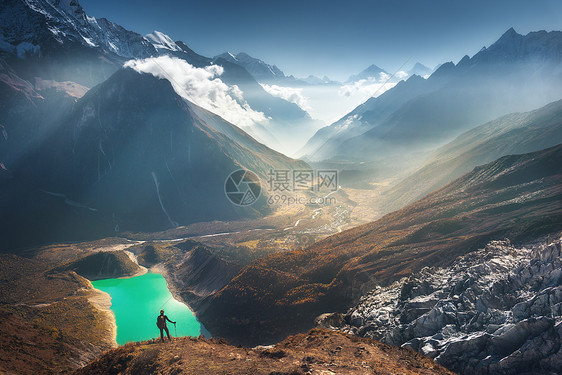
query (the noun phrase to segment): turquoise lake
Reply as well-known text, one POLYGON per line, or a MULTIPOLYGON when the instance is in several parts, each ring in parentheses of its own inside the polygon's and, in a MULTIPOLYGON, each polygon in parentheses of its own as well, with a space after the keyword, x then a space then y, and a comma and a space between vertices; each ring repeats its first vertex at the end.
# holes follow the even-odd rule
MULTIPOLYGON (((156 325, 156 319, 159 314, 160 309, 164 309, 166 314, 172 321, 176 321, 177 336, 198 336, 202 334, 209 336, 207 332, 187 306, 173 298, 162 275, 157 273, 149 273, 131 278, 98 280, 91 282, 95 288, 108 293, 111 297, 111 309, 115 315, 117 330, 117 344, 122 345, 128 342, 146 340, 154 338, 159 338, 160 332, 156 325)), ((173 324, 167 323, 171 335, 176 336, 173 324)))

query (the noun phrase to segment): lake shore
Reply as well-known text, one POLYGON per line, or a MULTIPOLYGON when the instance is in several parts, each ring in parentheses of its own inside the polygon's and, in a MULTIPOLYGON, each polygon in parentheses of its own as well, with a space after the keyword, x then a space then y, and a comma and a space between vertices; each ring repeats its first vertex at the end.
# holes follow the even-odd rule
POLYGON ((201 334, 208 338, 212 337, 211 332, 207 330, 199 320, 196 310, 185 300, 181 296, 180 292, 180 288, 176 281, 173 279, 165 265, 161 263, 158 263, 150 268, 149 272, 161 274, 166 281, 167 288, 174 299, 179 302, 185 305, 192 313, 201 325, 202 330, 201 334))
POLYGON ((88 290, 87 297, 88 301, 105 317, 106 329, 106 333, 105 337, 109 337, 108 343, 113 347, 118 347, 117 340, 117 327, 116 320, 114 312, 110 309, 111 305, 111 296, 107 293, 95 288, 90 281, 88 281, 90 285, 91 289, 88 290))

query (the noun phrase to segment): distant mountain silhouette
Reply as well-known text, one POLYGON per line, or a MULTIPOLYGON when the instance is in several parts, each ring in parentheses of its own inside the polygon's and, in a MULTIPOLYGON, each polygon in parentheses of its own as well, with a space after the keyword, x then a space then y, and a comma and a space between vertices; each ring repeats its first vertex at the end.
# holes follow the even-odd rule
POLYGON ((374 64, 372 64, 367 68, 362 71, 356 75, 351 75, 346 82, 347 83, 358 82, 356 81, 372 78, 379 79, 381 73, 386 74, 384 75, 389 75, 385 70, 381 68, 374 64))
POLYGON ((221 58, 225 60, 243 66, 258 82, 265 82, 275 80, 281 80, 287 77, 285 75, 276 65, 270 65, 259 59, 254 58, 243 52, 235 55, 229 52, 227 52, 214 57, 215 60, 221 58))
POLYGON ((390 212, 412 202, 441 187, 458 177, 468 172, 476 166, 490 162, 504 155, 536 151, 562 143, 562 101, 557 101, 539 109, 530 112, 509 114, 463 133, 454 140, 438 149, 421 168, 406 178, 386 193, 384 199, 385 203, 384 208, 385 212, 390 212))
POLYGON ((458 64, 444 63, 426 81, 418 76, 413 76, 376 98, 371 98, 335 123, 318 131, 301 152, 312 160, 340 160, 373 161, 396 164, 396 168, 409 161, 404 158, 416 152, 423 153, 450 140, 472 127, 511 112, 532 110, 562 97, 562 32, 533 32, 523 37, 510 28, 497 42, 483 49, 471 58, 465 56, 458 64))

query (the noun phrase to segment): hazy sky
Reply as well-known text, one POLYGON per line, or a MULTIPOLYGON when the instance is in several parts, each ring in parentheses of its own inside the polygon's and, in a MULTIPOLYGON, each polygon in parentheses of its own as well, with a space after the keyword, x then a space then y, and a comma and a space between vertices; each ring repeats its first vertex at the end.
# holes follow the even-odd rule
POLYGON ((177 40, 182 40, 196 52, 210 57, 226 51, 237 53, 244 52, 276 65, 286 73, 302 77, 311 74, 342 80, 374 63, 392 73, 407 61, 406 69, 418 61, 431 67, 447 61, 458 62, 465 54, 472 55, 484 46, 488 46, 496 40, 510 27, 523 34, 540 29, 562 30, 562 1, 556 0, 485 0, 438 0, 434 1, 418 0, 237 0, 80 0, 88 15, 106 18, 143 35, 157 29, 177 40))

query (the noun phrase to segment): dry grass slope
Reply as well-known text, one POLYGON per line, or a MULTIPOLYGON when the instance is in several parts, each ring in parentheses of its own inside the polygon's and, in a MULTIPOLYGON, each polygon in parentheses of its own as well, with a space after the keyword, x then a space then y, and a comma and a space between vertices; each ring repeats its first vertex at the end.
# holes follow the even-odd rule
POLYGON ((229 284, 213 297, 208 310, 200 312, 199 317, 211 332, 235 342, 251 345, 278 341, 290 334, 309 329, 315 316, 327 311, 343 311, 363 293, 377 284, 387 284, 429 265, 442 266, 450 264, 457 256, 476 249, 490 240, 508 237, 516 242, 562 229, 562 145, 553 148, 530 154, 509 156, 477 168, 443 188, 400 210, 387 215, 379 220, 324 239, 303 250, 275 254, 258 260, 242 270, 229 284))
POLYGON ((170 343, 161 343, 154 341, 128 344, 107 353, 84 368, 77 371, 75 375, 160 374, 195 374, 208 375, 231 374, 265 375, 344 374, 437 374, 453 374, 426 357, 407 349, 385 345, 370 339, 363 339, 332 331, 316 329, 306 334, 292 336, 272 347, 264 347, 248 348, 231 346, 222 340, 198 338, 179 338, 170 343))

